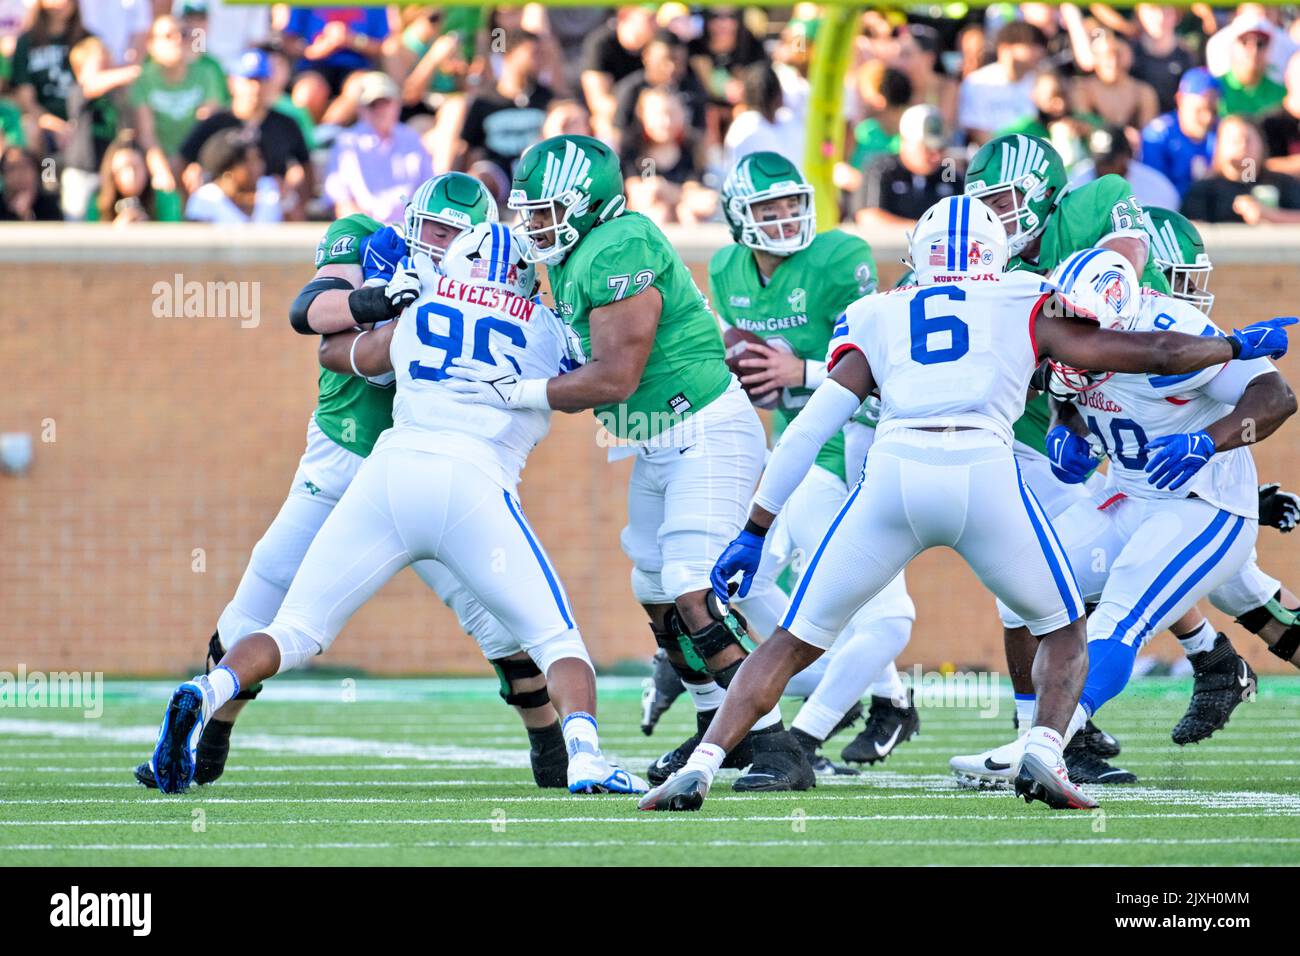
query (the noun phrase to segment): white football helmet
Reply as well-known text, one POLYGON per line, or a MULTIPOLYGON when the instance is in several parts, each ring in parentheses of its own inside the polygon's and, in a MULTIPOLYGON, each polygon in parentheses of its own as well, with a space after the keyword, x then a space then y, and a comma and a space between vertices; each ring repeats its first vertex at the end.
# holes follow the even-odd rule
POLYGON ((926 210, 908 236, 910 266, 919 285, 930 285, 946 281, 955 281, 976 274, 1002 273, 1005 269, 1008 259, 1005 229, 993 211, 981 200, 966 196, 953 196, 941 200, 926 210))
POLYGON ((538 282, 534 265, 523 255, 527 244, 504 226, 498 223, 484 222, 469 228, 449 244, 440 264, 441 271, 449 277, 468 284, 492 286, 525 298, 531 298, 536 294, 538 282))
MULTIPOLYGON (((1127 258, 1113 250, 1097 247, 1076 252, 1057 266, 1044 283, 1055 290, 1067 316, 1094 320, 1105 329, 1131 330, 1138 320, 1141 294, 1138 276, 1127 258)), ((1107 380, 1115 373, 1093 373, 1052 362, 1052 367, 1058 378, 1066 387, 1078 392, 1087 392, 1107 380)))

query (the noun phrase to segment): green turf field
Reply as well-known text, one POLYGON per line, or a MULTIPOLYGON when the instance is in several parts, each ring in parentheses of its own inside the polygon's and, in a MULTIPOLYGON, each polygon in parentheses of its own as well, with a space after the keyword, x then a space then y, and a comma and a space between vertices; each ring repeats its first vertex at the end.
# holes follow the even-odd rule
MULTIPOLYGON (((235 733, 231 761, 220 782, 184 795, 164 797, 135 785, 129 770, 149 753, 171 683, 107 683, 102 718, 89 720, 73 709, 0 709, 0 860, 9 865, 558 864, 586 865, 725 864, 1292 864, 1300 861, 1300 759, 1295 732, 1300 714, 1300 679, 1265 678, 1257 702, 1240 706, 1230 725, 1212 740, 1180 751, 1167 737, 1189 694, 1188 679, 1138 680, 1098 721, 1125 744, 1119 763, 1139 773, 1141 784, 1095 791, 1102 801, 1101 813, 1055 812, 999 794, 957 790, 947 772, 947 757, 1001 743, 1011 734, 1009 693, 996 719, 981 718, 977 709, 922 708, 922 733, 878 769, 824 783, 807 793, 761 796, 733 795, 724 773, 700 814, 638 814, 631 798, 540 792, 532 786, 521 727, 487 680, 357 680, 354 703, 341 701, 350 686, 331 680, 286 680, 272 686, 250 707, 235 733)), ((635 679, 602 680, 602 736, 606 749, 641 774, 650 760, 685 736, 693 721, 687 698, 680 699, 651 739, 637 729, 639 689, 635 679)), ((830 742, 832 757, 850 737, 830 742)))

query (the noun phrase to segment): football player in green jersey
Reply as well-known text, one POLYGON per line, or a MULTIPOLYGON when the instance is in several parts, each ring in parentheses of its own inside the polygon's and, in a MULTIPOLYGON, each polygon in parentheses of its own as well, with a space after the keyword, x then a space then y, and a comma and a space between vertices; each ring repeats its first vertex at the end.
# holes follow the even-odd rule
MULTIPOLYGON (((209 669, 220 661, 231 642, 263 629, 273 620, 313 538, 343 494, 381 432, 392 426, 392 376, 370 380, 352 374, 350 359, 358 325, 388 318, 406 299, 413 301, 420 289, 396 266, 407 253, 424 252, 438 262, 450 241, 475 223, 498 220, 495 202, 477 180, 458 172, 430 178, 416 191, 406 209, 405 226, 409 241, 394 229, 358 213, 333 222, 316 247, 316 273, 294 304, 294 325, 301 331, 334 332, 321 337, 318 403, 308 427, 307 445, 284 505, 253 550, 233 598, 222 613, 208 646, 209 669), (389 289, 403 290, 402 296, 390 296, 389 289)), ((417 562, 414 569, 459 617, 463 628, 477 640, 502 680, 502 696, 519 711, 528 729, 535 780, 541 786, 567 786, 567 756, 557 714, 549 701, 544 677, 504 628, 480 605, 448 570, 435 562, 417 562)), ((201 784, 213 782, 224 771, 233 724, 247 702, 257 696, 259 686, 246 689, 217 712, 205 728, 198 747, 195 780, 201 784)), ((156 785, 147 761, 136 768, 136 779, 148 786, 156 785)))
MULTIPOLYGON (((681 258, 650 219, 626 210, 620 164, 613 149, 592 137, 565 135, 543 140, 524 153, 516 169, 508 204, 522 216, 519 230, 531 243, 530 260, 546 265, 556 312, 574 332, 585 361, 573 371, 548 379, 521 379, 463 357, 452 363, 448 373, 462 380, 465 393, 492 404, 574 412, 593 409, 601 426, 621 444, 610 455, 635 457, 628 493, 628 523, 621 533, 622 548, 632 561, 632 592, 648 613, 657 644, 665 649, 696 703, 700 730, 705 729, 747 651, 747 627, 735 611, 710 598, 712 561, 744 523, 744 509, 761 471, 765 442, 763 429, 743 390, 727 368, 719 326, 681 258)), ((732 766, 752 765, 785 788, 813 786, 812 770, 774 708, 732 760, 732 766)), ((664 779, 672 770, 679 747, 650 767, 651 780, 664 779)), ((698 735, 683 746, 689 754, 698 735)))
MULTIPOLYGON (((826 376, 826 357, 836 320, 851 302, 876 290, 875 262, 867 242, 838 229, 816 234, 813 189, 790 161, 774 152, 753 152, 737 161, 721 190, 721 207, 735 243, 716 252, 709 265, 710 297, 723 324, 763 339, 765 344, 748 343, 738 361, 742 384, 757 401, 769 397, 774 401, 772 441, 776 441, 826 376)), ((826 664, 800 673, 787 692, 809 698, 792 723, 792 732, 818 773, 840 770, 817 751, 871 687, 872 719, 866 739, 853 741, 845 751, 845 760, 876 762, 915 732, 916 715, 892 661, 908 641, 915 612, 901 574, 854 617, 826 664), (884 730, 885 711, 893 711, 891 728, 884 730)), ((788 514, 769 538, 764 562, 747 597, 737 603, 764 638, 775 630, 789 600, 775 585, 776 574, 800 552, 811 555, 848 494, 845 444, 843 432, 824 445, 813 469, 791 499, 788 514)))

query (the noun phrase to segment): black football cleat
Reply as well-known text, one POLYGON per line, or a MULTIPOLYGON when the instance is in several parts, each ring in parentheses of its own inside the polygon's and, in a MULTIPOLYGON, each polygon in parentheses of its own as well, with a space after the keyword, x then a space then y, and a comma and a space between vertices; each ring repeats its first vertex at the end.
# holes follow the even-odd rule
POLYGON ((1084 744, 1089 751, 1096 756, 1103 758, 1112 758, 1118 756, 1121 751, 1121 746, 1118 740, 1097 726, 1090 719, 1076 735, 1076 739, 1082 738, 1084 744))
POLYGON ((835 764, 827 757, 818 751, 823 742, 797 728, 791 728, 791 734, 799 744, 815 774, 819 776, 853 776, 860 775, 860 770, 835 764))
POLYGON ((661 718, 684 691, 683 682, 672 666, 665 651, 661 648, 657 651, 653 660, 653 674, 643 682, 642 701, 642 716, 640 726, 642 733, 648 736, 653 734, 655 727, 661 718))
POLYGON ((842 750, 841 759, 847 763, 861 763, 872 764, 885 759, 901 744, 918 734, 920 725, 919 714, 913 702, 913 691, 908 689, 908 705, 902 708, 894 704, 890 698, 872 696, 866 727, 842 750))
POLYGON ((1089 784, 1129 784, 1138 782, 1136 775, 1127 770, 1113 766, 1091 749, 1090 750, 1079 732, 1064 749, 1063 756, 1070 781, 1076 785, 1089 784))
POLYGON ((747 772, 733 783, 733 791, 742 792, 802 791, 816 786, 815 774, 797 740, 787 731, 778 726, 749 734, 747 739, 752 743, 753 761, 747 772))
POLYGON ((1173 729, 1171 735, 1173 742, 1181 746, 1206 739, 1225 726, 1235 708, 1244 701, 1254 697, 1257 686, 1256 674, 1250 666, 1235 650, 1226 635, 1219 633, 1212 648, 1208 651, 1187 656, 1195 674, 1192 696, 1186 712, 1173 729))
MULTIPOLYGON (((231 733, 235 724, 212 718, 204 729, 196 749, 194 783, 200 785, 210 784, 222 776, 229 752, 231 733)), ((157 789, 157 781, 149 761, 144 761, 135 768, 134 775, 138 782, 150 789, 157 789)))
MULTIPOLYGON (((697 732, 682 743, 659 758, 648 767, 647 778, 651 786, 658 786, 664 782, 674 773, 685 765, 691 754, 701 741, 717 710, 697 712, 697 732)), ((721 766, 728 769, 743 769, 753 761, 753 752, 750 745, 750 734, 732 751, 727 754, 721 766)))

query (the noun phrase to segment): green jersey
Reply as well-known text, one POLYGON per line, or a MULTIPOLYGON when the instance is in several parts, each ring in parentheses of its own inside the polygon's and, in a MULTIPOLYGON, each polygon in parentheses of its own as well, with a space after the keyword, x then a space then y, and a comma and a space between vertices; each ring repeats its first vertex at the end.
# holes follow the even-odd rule
MULTIPOLYGON (((804 360, 825 361, 835 322, 850 303, 876 289, 875 261, 868 243, 838 229, 819 234, 808 247, 782 260, 766 284, 760 277, 752 250, 736 243, 715 252, 709 267, 710 296, 721 320, 729 325, 754 334, 804 360)), ((774 439, 780 435, 812 395, 810 387, 782 388, 773 416, 774 439)), ((820 450, 815 464, 847 481, 843 433, 837 433, 820 450)))
MULTIPOLYGON (((1048 219, 1042 235, 1036 260, 1031 261, 1022 256, 1014 258, 1008 263, 1008 271, 1022 269, 1046 276, 1062 261, 1075 252, 1095 246, 1106 236, 1115 232, 1144 230, 1144 213, 1127 182, 1117 175, 1108 174, 1066 194, 1048 219)), ((1014 424, 1015 439, 1046 455, 1045 436, 1050 427, 1051 413, 1049 401, 1045 395, 1039 395, 1026 404, 1025 414, 1014 424)), ((1167 279, 1149 255, 1141 279, 1141 285, 1163 293, 1169 293, 1167 279)))
MULTIPOLYGON (((370 453, 380 433, 391 427, 394 388, 377 386, 360 377, 321 368, 318 380, 318 402, 314 415, 317 425, 323 433, 338 445, 363 457, 370 453)), ((329 264, 361 264, 361 240, 384 227, 380 222, 362 214, 353 214, 336 221, 329 227, 317 246, 315 262, 317 268, 329 264)))
POLYGON ((562 264, 547 266, 556 312, 575 332, 584 356, 591 355, 590 312, 654 287, 662 296, 662 310, 655 338, 638 386, 625 402, 597 407, 594 414, 609 432, 625 440, 646 441, 706 406, 726 391, 732 379, 724 361, 724 349, 718 325, 685 264, 660 230, 643 215, 627 212, 592 229, 569 253, 562 264))
POLYGON ((153 114, 156 138, 161 149, 169 156, 177 154, 183 141, 197 122, 196 111, 206 103, 229 104, 229 95, 225 76, 217 61, 204 53, 188 64, 181 79, 175 82, 169 81, 155 61, 148 60, 142 65, 140 74, 131 86, 129 96, 131 107, 147 106, 153 114))

